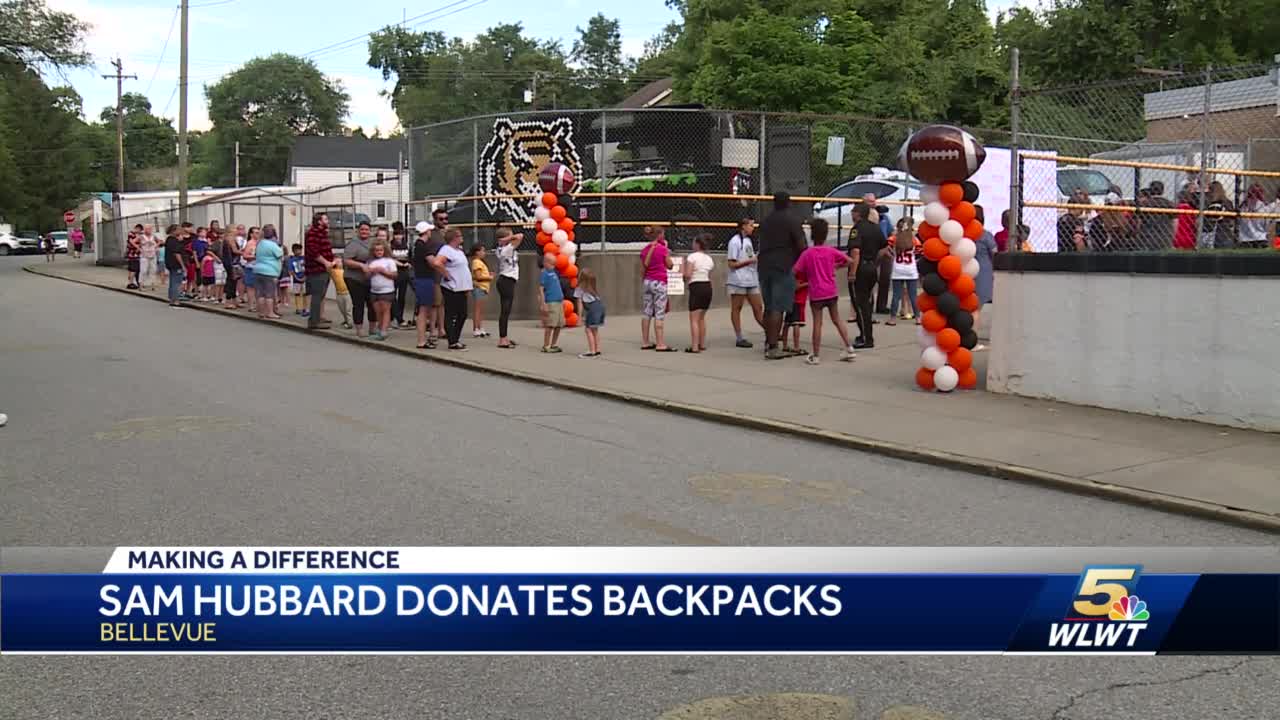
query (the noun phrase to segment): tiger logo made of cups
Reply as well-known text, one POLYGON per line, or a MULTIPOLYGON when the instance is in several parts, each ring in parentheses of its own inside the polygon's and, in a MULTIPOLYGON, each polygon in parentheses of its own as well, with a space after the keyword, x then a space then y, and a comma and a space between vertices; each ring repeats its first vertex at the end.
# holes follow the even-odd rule
POLYGON ((541 195, 538 179, 539 169, 551 162, 562 162, 578 177, 582 177, 582 161, 574 141, 572 120, 566 116, 548 121, 540 120, 514 121, 508 118, 499 118, 494 121, 493 136, 479 155, 478 192, 486 209, 494 216, 503 215, 508 221, 531 222, 541 195))

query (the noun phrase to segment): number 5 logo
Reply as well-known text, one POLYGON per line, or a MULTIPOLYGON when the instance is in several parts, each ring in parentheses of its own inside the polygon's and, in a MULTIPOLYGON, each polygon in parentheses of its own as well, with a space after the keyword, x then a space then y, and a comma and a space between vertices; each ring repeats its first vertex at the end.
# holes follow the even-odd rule
POLYGON ((1094 566, 1085 568, 1080 578, 1072 608, 1077 617, 1088 618, 1106 617, 1112 604, 1132 593, 1141 571, 1141 566, 1094 566))

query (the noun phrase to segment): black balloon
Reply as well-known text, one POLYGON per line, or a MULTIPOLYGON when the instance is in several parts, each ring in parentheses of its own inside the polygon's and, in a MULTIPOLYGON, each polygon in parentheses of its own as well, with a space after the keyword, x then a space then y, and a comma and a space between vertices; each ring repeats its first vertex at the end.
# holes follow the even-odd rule
POLYGON ((939 296, 947 292, 947 283, 940 275, 933 273, 924 276, 921 282, 921 285, 925 292, 934 296, 939 296))
POLYGON ((976 332, 971 329, 961 333, 961 346, 972 351, 978 344, 978 337, 976 332))
POLYGON ((950 317, 960 311, 960 301, 952 292, 947 291, 937 297, 936 308, 943 316, 950 317))
MULTIPOLYGON (((969 312, 958 308, 954 313, 946 313, 948 320, 948 325, 963 334, 972 330, 974 325, 973 315, 969 312)), ((939 309, 941 309, 941 301, 939 301, 939 309)))
POLYGON ((929 275, 937 273, 937 263, 921 255, 917 261, 917 267, 919 276, 923 278, 929 275))
POLYGON ((965 181, 962 183, 963 193, 963 200, 971 203, 976 202, 979 196, 979 188, 973 181, 965 181))

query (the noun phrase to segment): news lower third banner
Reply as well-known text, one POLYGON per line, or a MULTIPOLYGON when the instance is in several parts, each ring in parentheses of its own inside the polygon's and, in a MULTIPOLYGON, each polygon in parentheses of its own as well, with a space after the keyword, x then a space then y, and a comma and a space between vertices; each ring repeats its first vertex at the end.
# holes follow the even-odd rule
POLYGON ((630 654, 1119 653, 1142 654, 1280 653, 1280 548, 987 548, 419 547, 405 548, 244 547, 132 548, 11 548, 0 551, 0 652, 11 654, 250 653, 335 654, 630 654))

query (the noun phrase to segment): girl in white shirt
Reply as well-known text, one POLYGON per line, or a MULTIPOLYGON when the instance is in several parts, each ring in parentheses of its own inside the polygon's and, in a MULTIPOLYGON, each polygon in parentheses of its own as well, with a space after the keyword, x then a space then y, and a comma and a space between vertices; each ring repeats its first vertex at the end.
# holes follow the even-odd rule
POLYGON ((370 339, 378 341, 387 340, 390 321, 391 307, 395 297, 395 284, 398 273, 398 265, 390 255, 389 241, 379 236, 370 249, 372 260, 365 265, 370 281, 370 296, 374 309, 376 326, 370 329, 370 339))
POLYGON ((699 353, 706 350, 706 313, 711 304, 713 293, 709 275, 714 267, 714 261, 706 252, 710 239, 710 235, 703 235, 694 239, 693 244, 694 251, 685 258, 683 273, 688 286, 689 300, 689 314, 691 345, 684 350, 689 353, 699 353))
POLYGON ((898 318, 908 319, 913 318, 919 323, 917 304, 917 295, 918 273, 916 253, 916 241, 914 233, 914 221, 910 218, 902 218, 899 222, 892 242, 895 254, 892 276, 892 298, 889 318, 885 325, 895 325, 898 318), (899 315, 899 311, 904 293, 911 309, 911 313, 899 315))

